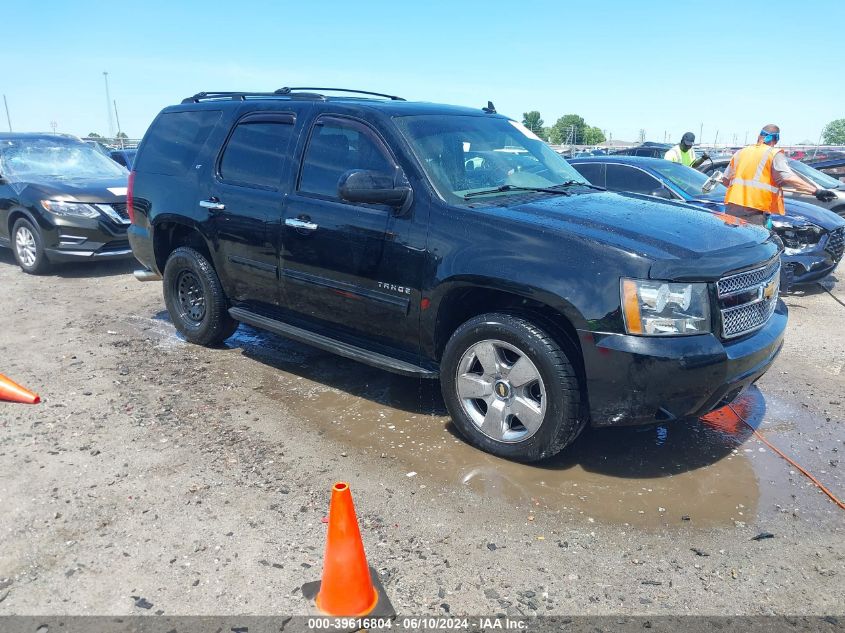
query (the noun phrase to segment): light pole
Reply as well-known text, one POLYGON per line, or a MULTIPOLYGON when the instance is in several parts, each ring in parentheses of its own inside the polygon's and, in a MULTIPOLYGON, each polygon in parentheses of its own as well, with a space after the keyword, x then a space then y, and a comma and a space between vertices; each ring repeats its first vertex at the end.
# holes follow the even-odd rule
MULTIPOLYGON (((121 128, 116 100, 114 100, 114 111, 117 124, 117 135, 120 136, 121 134, 121 128)), ((121 141, 121 147, 123 146, 121 141)))
POLYGON ((115 134, 114 127, 114 123, 112 115, 112 101, 110 97, 109 85, 108 78, 108 72, 104 70, 103 74, 105 83, 106 98, 108 118, 109 132, 110 137, 114 138, 115 134))

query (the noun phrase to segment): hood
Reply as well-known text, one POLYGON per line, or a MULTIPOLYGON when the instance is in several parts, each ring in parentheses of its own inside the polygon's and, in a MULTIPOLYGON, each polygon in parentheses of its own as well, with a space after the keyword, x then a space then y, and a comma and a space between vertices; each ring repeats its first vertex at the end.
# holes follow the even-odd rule
POLYGON ((800 219, 806 220, 827 230, 832 230, 845 225, 845 220, 835 213, 825 208, 810 203, 788 199, 785 203, 785 218, 800 219))
MULTIPOLYGON (((808 221, 827 230, 832 230, 845 225, 845 221, 835 213, 822 207, 810 203, 788 199, 785 202, 785 214, 782 219, 789 220, 808 221)), ((697 198, 691 202, 710 210, 723 213, 726 207, 722 195, 708 194, 697 198)))
POLYGON ((499 209, 500 213, 514 220, 530 223, 541 228, 605 244, 664 264, 652 266, 653 275, 673 275, 665 278, 690 278, 711 279, 729 270, 736 270, 773 257, 778 252, 778 245, 770 239, 769 231, 756 226, 728 221, 717 215, 702 212, 699 207, 633 194, 605 193, 549 197, 499 209))
POLYGON ((128 172, 127 177, 103 179, 48 179, 27 183, 17 183, 12 187, 17 188, 20 194, 26 193, 31 199, 56 199, 80 202, 107 203, 125 202, 127 190, 128 178, 128 172))

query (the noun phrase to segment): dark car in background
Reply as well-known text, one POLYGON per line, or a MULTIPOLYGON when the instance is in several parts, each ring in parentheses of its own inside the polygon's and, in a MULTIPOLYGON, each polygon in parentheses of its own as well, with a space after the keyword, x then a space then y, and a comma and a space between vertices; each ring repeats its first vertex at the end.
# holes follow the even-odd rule
POLYGON ((824 173, 827 175, 837 179, 841 182, 845 183, 845 158, 836 158, 809 162, 807 163, 815 169, 824 173))
MULTIPOLYGON (((613 191, 637 193, 694 205, 718 213, 725 213, 724 199, 726 188, 718 183, 708 192, 702 190, 709 177, 692 168, 661 159, 621 156, 573 159, 569 162, 590 182, 613 191)), ((845 221, 830 211, 803 202, 787 199, 786 204, 786 215, 773 218, 774 230, 784 243, 783 264, 788 273, 787 283, 807 283, 821 279, 833 271, 841 260, 845 249, 845 221)))
POLYGON ((110 150, 109 155, 114 161, 131 171, 137 149, 116 149, 114 150, 110 150))
POLYGON ((24 272, 36 274, 45 272, 51 263, 109 258, 131 258, 132 254, 126 235, 129 218, 126 205, 128 172, 91 146, 75 138, 61 135, 8 133, 0 135, 0 246, 11 247, 17 262, 24 272))
POLYGON ((640 145, 611 152, 615 157, 616 155, 638 156, 663 159, 667 151, 673 147, 673 144, 653 142, 645 142, 640 145))

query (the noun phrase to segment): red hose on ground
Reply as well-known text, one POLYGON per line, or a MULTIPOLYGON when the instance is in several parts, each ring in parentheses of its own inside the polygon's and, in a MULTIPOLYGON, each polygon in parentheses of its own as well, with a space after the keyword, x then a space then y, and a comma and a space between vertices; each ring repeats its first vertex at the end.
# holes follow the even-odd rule
POLYGON ((736 416, 751 429, 754 435, 771 449, 808 478, 812 482, 836 504, 843 510, 845 510, 845 504, 840 500, 817 479, 810 473, 772 444, 760 433, 741 415, 737 412, 731 404, 727 405, 736 416))

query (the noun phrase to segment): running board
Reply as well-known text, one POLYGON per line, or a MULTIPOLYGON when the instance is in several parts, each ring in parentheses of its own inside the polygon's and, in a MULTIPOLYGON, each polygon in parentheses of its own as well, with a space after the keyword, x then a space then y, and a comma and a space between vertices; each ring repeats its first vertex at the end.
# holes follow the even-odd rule
POLYGON ((330 352, 382 369, 401 375, 431 379, 439 378, 438 372, 376 352, 352 345, 324 335, 319 334, 237 307, 232 307, 228 312, 233 319, 330 352))

